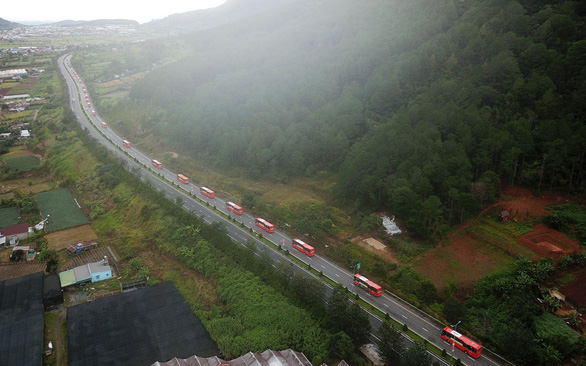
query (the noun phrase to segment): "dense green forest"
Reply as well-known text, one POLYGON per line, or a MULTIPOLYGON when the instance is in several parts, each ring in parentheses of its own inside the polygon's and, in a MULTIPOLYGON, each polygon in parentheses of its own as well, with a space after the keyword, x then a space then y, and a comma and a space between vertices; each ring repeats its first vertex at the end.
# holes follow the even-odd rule
POLYGON ((104 106, 104 112, 113 119, 124 121, 126 130, 138 139, 154 136, 161 142, 226 171, 258 177, 312 176, 322 171, 338 174, 334 195, 357 210, 384 209, 395 213, 408 229, 422 237, 431 237, 477 211, 478 207, 497 197, 501 183, 526 185, 538 189, 582 190, 584 181, 586 144, 585 110, 586 84, 586 46, 584 26, 585 4, 577 1, 459 1, 455 0, 327 1, 319 2, 299 1, 230 25, 195 33, 185 38, 186 48, 174 52, 188 55, 155 70, 134 84, 128 98, 104 106))

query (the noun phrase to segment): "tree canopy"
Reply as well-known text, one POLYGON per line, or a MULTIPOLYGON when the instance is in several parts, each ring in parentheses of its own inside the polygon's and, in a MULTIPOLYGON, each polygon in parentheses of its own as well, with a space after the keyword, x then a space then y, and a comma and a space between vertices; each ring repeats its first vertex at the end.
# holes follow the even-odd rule
POLYGON ((298 1, 213 29, 193 33, 183 39, 185 58, 157 68, 133 85, 129 98, 104 107, 111 118, 124 121, 126 133, 136 139, 155 137, 174 148, 222 169, 257 177, 311 176, 322 170, 337 173, 336 197, 358 209, 384 209, 395 213, 408 229, 424 238, 439 234, 445 226, 458 222, 498 196, 500 184, 525 184, 537 190, 559 188, 573 191, 583 188, 586 149, 586 103, 586 45, 584 30, 585 9, 581 2, 476 0, 459 2, 453 0, 373 1, 328 0, 320 2, 298 1))

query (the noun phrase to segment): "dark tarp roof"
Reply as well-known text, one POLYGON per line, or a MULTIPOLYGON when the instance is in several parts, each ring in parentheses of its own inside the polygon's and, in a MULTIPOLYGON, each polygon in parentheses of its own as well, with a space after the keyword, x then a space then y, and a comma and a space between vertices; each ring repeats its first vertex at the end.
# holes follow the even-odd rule
POLYGON ((149 365, 160 360, 168 360, 174 357, 186 358, 194 354, 209 357, 220 354, 217 346, 181 295, 171 282, 165 282, 157 285, 75 306, 68 308, 67 323, 69 359, 69 366, 113 365, 138 366, 149 365))
POLYGON ((54 273, 49 275, 44 278, 43 299, 44 306, 47 307, 63 303, 63 293, 61 288, 60 281, 58 274, 54 273))
POLYGON ((0 282, 0 366, 42 365, 43 331, 43 271, 28 275, 0 282))

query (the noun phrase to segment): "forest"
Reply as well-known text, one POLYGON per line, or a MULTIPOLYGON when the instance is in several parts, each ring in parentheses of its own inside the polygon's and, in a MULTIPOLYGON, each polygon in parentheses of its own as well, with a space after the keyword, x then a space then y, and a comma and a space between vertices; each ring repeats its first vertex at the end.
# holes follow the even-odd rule
POLYGON ((583 190, 586 151, 585 100, 586 92, 586 43, 584 35, 585 3, 570 1, 458 1, 454 0, 374 1, 360 2, 347 1, 295 2, 236 23, 185 36, 183 49, 168 47, 164 51, 182 55, 179 60, 156 68, 133 85, 128 97, 103 106, 104 112, 113 119, 124 121, 126 131, 136 139, 152 138, 222 170, 255 178, 284 179, 327 172, 338 176, 332 195, 356 212, 364 210, 388 210, 413 233, 423 238, 433 238, 476 212, 480 206, 498 197, 500 184, 530 186, 536 191, 555 189, 573 192, 583 190))
MULTIPOLYGON (((181 40, 146 42, 141 54, 118 59, 112 70, 104 67, 101 75, 85 75, 108 80, 108 73, 151 71, 132 84, 126 96, 98 101, 99 112, 139 146, 159 145, 230 175, 287 183, 289 179, 304 177, 333 179, 325 194, 352 216, 357 232, 372 227, 370 212, 387 211, 415 238, 434 243, 455 226, 472 217, 499 197, 503 186, 523 185, 538 193, 547 189, 583 195, 586 164, 586 51, 585 30, 586 3, 578 1, 439 0, 299 1, 229 24, 184 36, 181 40)), ((364 265, 393 291, 415 292, 421 306, 442 304, 439 311, 449 322, 465 321, 465 327, 483 343, 517 364, 558 364, 574 355, 584 354, 585 343, 534 299, 542 298, 541 287, 563 272, 563 265, 545 260, 534 263, 519 257, 513 267, 475 283, 474 291, 459 298, 437 292, 431 281, 413 281, 417 274, 407 266, 389 276, 395 267, 372 260, 364 265)), ((292 231, 320 240, 337 235, 334 207, 319 201, 287 211, 278 207, 255 207, 292 224, 292 231)), ((556 210, 544 220, 549 225, 584 239, 584 208, 580 206, 556 210)), ((197 247, 168 249, 179 257, 195 258, 199 250, 209 251, 196 232, 197 247)), ((353 260, 344 242, 327 253, 339 263, 353 260)), ((584 256, 566 257, 561 264, 576 267, 585 265, 584 256)), ((244 194, 241 201, 247 210, 255 206, 254 195, 244 194)), ((83 73, 85 54, 75 66, 83 73)), ((191 265, 206 268, 193 260, 191 265)))

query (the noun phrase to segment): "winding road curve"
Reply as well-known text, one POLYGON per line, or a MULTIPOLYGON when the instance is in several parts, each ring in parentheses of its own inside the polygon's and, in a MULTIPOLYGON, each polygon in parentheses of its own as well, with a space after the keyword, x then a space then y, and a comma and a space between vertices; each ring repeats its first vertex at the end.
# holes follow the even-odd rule
MULTIPOLYGON (((109 127, 103 127, 103 121, 97 113, 93 113, 94 107, 81 79, 72 68, 70 62, 72 54, 65 54, 58 59, 59 67, 66 81, 70 96, 70 106, 80 124, 88 133, 125 162, 129 168, 136 172, 140 172, 140 179, 151 182, 155 188, 163 192, 170 199, 175 200, 180 196, 185 209, 201 217, 208 223, 221 222, 225 224, 228 234, 234 241, 244 245, 248 239, 253 239, 259 250, 266 250, 274 260, 286 260, 308 277, 315 277, 312 273, 275 248, 269 247, 252 234, 247 228, 252 228, 255 233, 262 233, 264 237, 277 246, 286 246, 292 256, 309 265, 334 281, 344 286, 381 311, 388 314, 400 323, 404 324, 431 344, 462 360, 463 364, 484 366, 507 365, 505 361, 487 354, 486 349, 480 358, 476 359, 470 357, 458 349, 452 351, 452 347, 439 337, 444 325, 386 290, 381 297, 374 297, 353 285, 353 273, 318 255, 309 257, 290 247, 292 239, 278 230, 271 234, 267 233, 256 226, 254 217, 247 213, 237 215, 226 209, 224 200, 216 196, 213 200, 201 194, 198 186, 193 183, 184 184, 177 181, 177 173, 166 168, 158 169, 151 165, 152 158, 133 147, 127 148, 122 145, 123 138, 109 127), (223 212, 225 216, 219 214, 205 204, 206 202, 223 212), (235 218, 237 222, 229 221, 228 217, 235 218), (244 229, 239 223, 244 223, 244 229)), ((369 311, 373 332, 370 339, 376 339, 376 331, 383 320, 369 311)), ((449 365, 431 352, 429 353, 442 364, 449 365)), ((331 292, 331 288, 328 284, 328 291, 331 292)))

